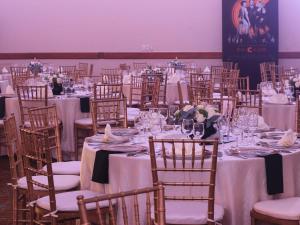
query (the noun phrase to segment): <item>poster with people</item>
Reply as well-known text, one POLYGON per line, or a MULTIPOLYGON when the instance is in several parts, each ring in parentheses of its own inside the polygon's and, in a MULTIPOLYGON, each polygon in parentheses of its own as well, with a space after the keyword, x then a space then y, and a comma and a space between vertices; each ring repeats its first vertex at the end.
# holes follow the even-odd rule
POLYGON ((278 0, 223 0, 223 43, 223 59, 226 60, 237 61, 242 60, 269 61, 277 61, 278 53, 278 0))

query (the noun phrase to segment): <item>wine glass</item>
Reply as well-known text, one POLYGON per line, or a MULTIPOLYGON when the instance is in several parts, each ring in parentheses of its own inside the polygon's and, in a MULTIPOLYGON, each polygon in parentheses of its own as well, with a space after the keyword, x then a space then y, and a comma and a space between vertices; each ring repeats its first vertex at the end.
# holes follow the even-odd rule
POLYGON ((199 122, 195 122, 197 123, 194 123, 194 134, 197 138, 201 139, 203 137, 204 133, 204 123, 199 122))
POLYGON ((276 82, 275 84, 275 88, 278 94, 280 93, 281 89, 281 82, 276 82))
POLYGON ((253 143, 254 139, 254 133, 258 126, 258 115, 255 113, 251 113, 248 118, 249 123, 248 121, 248 123, 250 132, 251 132, 251 143, 253 143))
POLYGON ((183 119, 181 128, 181 132, 186 135, 188 136, 186 137, 190 137, 190 136, 193 132, 194 124, 194 120, 192 119, 183 119))

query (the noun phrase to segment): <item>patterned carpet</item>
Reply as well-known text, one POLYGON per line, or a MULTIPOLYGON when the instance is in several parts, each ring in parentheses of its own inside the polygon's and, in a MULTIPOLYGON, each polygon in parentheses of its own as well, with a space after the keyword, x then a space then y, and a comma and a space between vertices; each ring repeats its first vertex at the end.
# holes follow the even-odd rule
POLYGON ((12 210, 11 205, 11 193, 10 189, 7 185, 10 181, 9 163, 7 157, 1 156, 0 159, 0 225, 7 225, 12 224, 11 221, 11 214, 12 210))

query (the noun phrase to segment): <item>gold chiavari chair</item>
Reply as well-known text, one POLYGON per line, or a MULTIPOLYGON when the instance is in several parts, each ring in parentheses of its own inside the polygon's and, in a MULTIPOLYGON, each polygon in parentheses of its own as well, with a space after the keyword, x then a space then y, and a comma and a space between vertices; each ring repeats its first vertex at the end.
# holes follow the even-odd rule
POLYGON ((99 77, 99 82, 102 84, 123 84, 123 78, 122 74, 101 74, 99 77))
POLYGON ((204 80, 200 81, 193 81, 192 85, 188 85, 188 92, 189 100, 190 104, 197 104, 199 103, 204 99, 212 98, 213 97, 213 93, 212 91, 213 89, 211 80, 204 80))
MULTIPOLYGON (((60 224, 72 220, 74 221, 80 217, 76 197, 82 195, 88 198, 91 197, 95 197, 100 194, 85 190, 76 191, 72 184, 72 177, 77 177, 79 176, 67 175, 53 175, 52 166, 52 156, 51 151, 49 148, 48 134, 36 132, 24 129, 20 129, 22 144, 24 147, 24 152, 23 156, 28 192, 28 204, 30 211, 30 224, 42 224, 49 223, 53 225, 60 224), (69 187, 67 192, 63 192, 63 189, 59 194, 56 185, 62 185, 69 187), (36 175, 45 178, 41 180, 35 179, 36 175), (60 177, 65 178, 62 180, 58 180, 54 177, 60 177), (43 194, 42 196, 36 189, 39 189, 43 194), (41 170, 42 167, 46 167, 46 170, 41 170)), ((96 206, 92 206, 89 210, 94 210, 96 206)), ((79 179, 77 184, 79 184, 79 179)))
POLYGON ((143 62, 133 62, 133 70, 137 71, 138 72, 139 72, 144 69, 147 68, 148 64, 149 63, 143 62))
POLYGON ((26 127, 30 126, 28 115, 28 110, 32 108, 46 106, 48 106, 48 87, 47 85, 41 86, 22 86, 18 85, 17 88, 17 93, 19 104, 21 116, 21 124, 26 127))
POLYGON ((211 79, 210 74, 200 73, 202 72, 198 73, 193 72, 189 74, 190 76, 190 81, 189 79, 190 86, 193 86, 193 84, 200 81, 200 82, 203 81, 209 80, 211 79))
POLYGON ((245 76, 247 77, 238 77, 237 82, 237 87, 238 91, 241 90, 248 90, 246 91, 250 90, 250 85, 249 76, 245 76))
POLYGON ((238 68, 238 64, 233 62, 227 61, 223 61, 222 64, 223 67, 228 70, 232 70, 232 69, 236 70, 238 68))
POLYGON ((178 139, 155 139, 150 136, 149 141, 153 186, 157 186, 160 182, 165 188, 166 224, 205 224, 212 225, 216 222, 221 222, 224 214, 224 210, 222 206, 215 204, 215 193, 218 147, 218 140, 212 140, 208 141, 204 140, 178 139), (156 149, 161 149, 161 157, 158 161, 156 149), (207 146, 212 144, 212 149, 208 154, 207 146), (209 153, 211 156, 209 160, 206 159, 209 153))
POLYGON ((279 65, 272 64, 270 65, 269 66, 272 79, 273 87, 275 87, 276 86, 276 82, 281 82, 281 78, 285 75, 285 72, 284 67, 279 65))
POLYGON ((95 100, 108 99, 118 99, 123 97, 123 88, 122 90, 123 85, 119 83, 117 84, 94 84, 93 91, 95 100))
POLYGON ((161 81, 162 77, 158 75, 142 75, 142 80, 141 99, 141 106, 140 104, 141 109, 155 108, 159 107, 159 98, 161 81))
POLYGON ((296 132, 299 133, 300 133, 300 104, 299 95, 300 94, 296 95, 296 132))
POLYGON ((178 96, 178 100, 179 98, 178 102, 175 102, 175 104, 179 106, 180 110, 182 108, 187 104, 189 104, 187 103, 189 102, 184 100, 182 88, 181 83, 179 80, 177 83, 178 96))
POLYGON ((141 76, 139 76, 131 75, 130 86, 129 103, 129 105, 130 107, 135 106, 140 106, 141 104, 142 86, 143 81, 141 76))
POLYGON ((29 211, 26 207, 27 202, 26 201, 26 188, 22 188, 18 185, 18 181, 24 177, 24 172, 22 156, 22 151, 18 135, 16 121, 13 114, 4 120, 4 131, 6 143, 10 169, 11 179, 10 183, 8 184, 12 190, 12 224, 15 225, 22 223, 24 224, 30 222, 26 218, 29 216, 25 214, 29 211))
POLYGON ((30 77, 30 72, 27 67, 10 67, 10 70, 12 78, 13 89, 16 89, 16 86, 19 85, 23 85, 27 79, 28 80, 30 77))
MULTIPOLYGON (((48 136, 49 148, 53 153, 54 151, 56 156, 57 162, 52 163, 52 169, 54 174, 73 175, 80 175, 80 161, 71 161, 63 162, 61 143, 61 139, 59 121, 57 115, 56 105, 52 106, 48 106, 31 109, 28 111, 30 122, 30 129, 34 131, 39 132, 47 133, 48 136)), ((78 155, 78 152, 75 152, 75 156, 78 155)))
POLYGON ((127 101, 125 96, 124 98, 106 99, 96 100, 92 100, 91 103, 91 111, 93 127, 94 134, 97 134, 98 131, 104 128, 105 125, 108 124, 119 127, 123 127, 126 128, 127 126, 127 101))
POLYGON ((87 63, 79 63, 78 65, 78 69, 76 70, 80 71, 82 72, 80 74, 85 77, 88 77, 89 75, 89 64, 87 63))
POLYGON ((119 65, 119 69, 122 71, 129 71, 130 70, 130 66, 125 63, 123 63, 119 65))
POLYGON ((158 103, 159 107, 166 107, 168 103, 167 102, 167 87, 168 77, 167 73, 166 73, 162 75, 158 75, 161 76, 160 84, 159 97, 159 101, 158 103))
POLYGON ((240 93, 237 100, 236 107, 239 108, 246 108, 258 113, 261 117, 262 115, 262 96, 261 91, 253 90, 240 90, 240 93))
POLYGON ((120 68, 102 68, 101 70, 101 74, 104 75, 121 75, 121 71, 120 68))
POLYGON ((75 73, 76 69, 76 65, 74 66, 65 66, 61 65, 60 67, 59 65, 59 72, 64 74, 69 75, 75 73))
POLYGON ((113 205, 114 202, 119 202, 119 208, 122 212, 123 216, 122 216, 124 224, 143 224, 152 225, 151 215, 155 215, 155 224, 160 225, 165 225, 165 208, 164 193, 164 189, 162 185, 159 185, 156 187, 139 189, 130 191, 111 194, 93 198, 87 199, 82 196, 78 196, 78 205, 80 212, 81 221, 81 225, 91 225, 92 222, 96 223, 92 218, 97 218, 97 224, 106 225, 106 218, 104 217, 104 213, 99 206, 104 202, 108 202, 109 207, 108 220, 110 223, 115 225, 118 219, 113 205), (94 203, 97 207, 96 214, 94 215, 89 215, 87 212, 87 206, 94 203), (140 211, 142 211, 141 204, 145 208, 146 214, 145 222, 142 221, 142 218, 144 218, 144 214, 140 214, 140 211), (133 208, 133 215, 132 222, 130 219, 130 214, 128 214, 128 207, 133 208), (152 202, 154 202, 154 210, 151 206, 152 202))
POLYGON ((262 62, 264 63, 260 63, 260 67, 261 79, 262 82, 272 81, 273 79, 272 80, 271 68, 270 70, 271 65, 275 65, 275 63, 273 62, 262 62))
POLYGON ((223 77, 222 82, 220 85, 220 92, 221 96, 226 97, 230 97, 235 98, 237 94, 238 90, 238 86, 237 79, 239 78, 224 78, 223 77))

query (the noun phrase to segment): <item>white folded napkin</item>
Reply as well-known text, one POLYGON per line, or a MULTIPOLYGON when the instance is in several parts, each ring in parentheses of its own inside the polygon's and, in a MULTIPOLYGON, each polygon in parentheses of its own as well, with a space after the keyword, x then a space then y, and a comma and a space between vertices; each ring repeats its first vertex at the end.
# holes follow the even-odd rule
POLYGON ((287 96, 283 94, 276 94, 272 96, 271 96, 267 102, 274 104, 287 104, 289 102, 287 96))
POLYGON ((117 136, 112 134, 112 132, 110 124, 106 124, 105 130, 104 131, 103 142, 107 142, 120 141, 124 141, 128 139, 127 137, 117 136))
POLYGON ((9 72, 6 67, 3 67, 2 69, 2 73, 9 73, 9 72))
POLYGON ((292 146, 296 141, 297 139, 297 135, 293 130, 289 129, 278 142, 278 144, 279 146, 288 147, 292 146))
POLYGON ((211 72, 210 68, 207 66, 206 65, 203 71, 203 73, 208 74, 211 72))
POLYGON ((9 85, 6 87, 5 94, 7 94, 11 95, 15 94, 15 93, 11 85, 9 85))
POLYGON ((48 98, 52 98, 53 97, 53 93, 51 88, 49 86, 48 89, 48 98))
POLYGON ((262 116, 258 116, 258 129, 265 130, 269 130, 270 128, 265 122, 263 117, 262 116))

